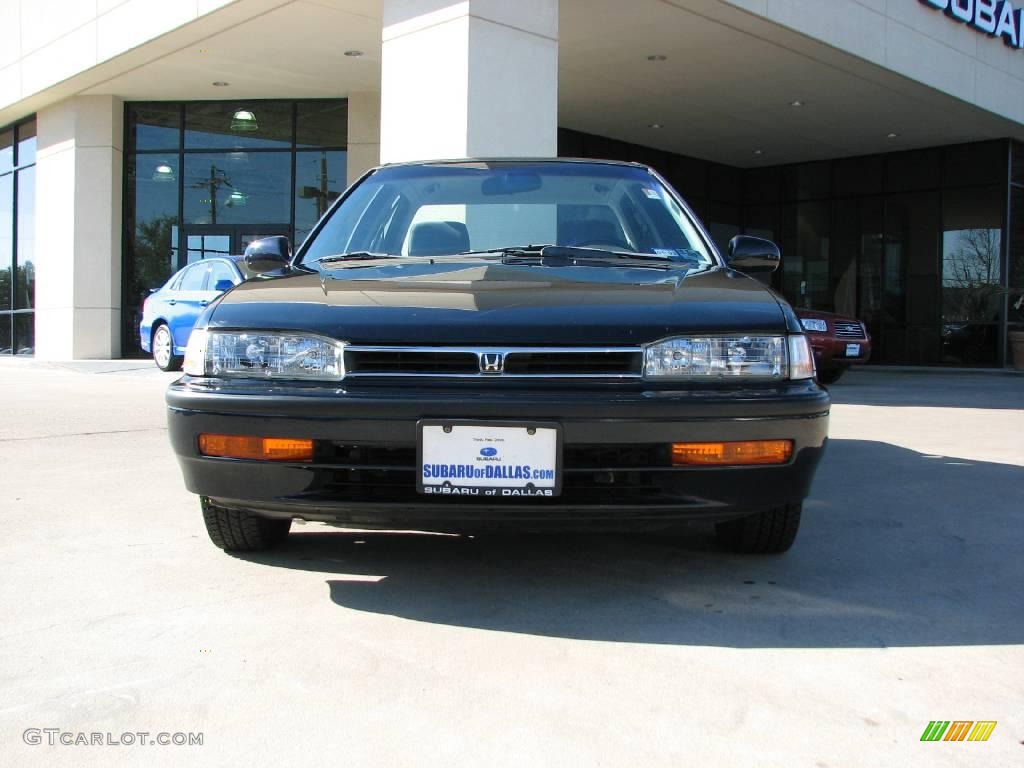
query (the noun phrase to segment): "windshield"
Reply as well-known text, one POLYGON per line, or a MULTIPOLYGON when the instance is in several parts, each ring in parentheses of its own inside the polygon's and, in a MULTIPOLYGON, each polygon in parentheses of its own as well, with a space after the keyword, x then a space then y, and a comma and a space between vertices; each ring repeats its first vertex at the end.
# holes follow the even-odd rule
POLYGON ((535 162, 479 162, 383 167, 361 183, 332 213, 302 254, 302 263, 352 253, 400 256, 441 257, 472 251, 541 245, 573 246, 646 254, 709 265, 716 262, 689 217, 659 179, 643 168, 613 164, 541 161, 535 162))

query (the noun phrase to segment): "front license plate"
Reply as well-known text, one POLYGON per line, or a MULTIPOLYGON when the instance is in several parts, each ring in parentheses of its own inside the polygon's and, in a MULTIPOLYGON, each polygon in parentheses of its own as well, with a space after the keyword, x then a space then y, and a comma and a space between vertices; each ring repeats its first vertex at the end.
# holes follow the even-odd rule
POLYGON ((474 498, 546 498, 556 496, 560 492, 559 427, 553 424, 539 425, 462 423, 452 422, 420 422, 418 492, 429 495, 462 496, 474 498))
POLYGON ((846 357, 860 357, 861 344, 846 344, 846 357))

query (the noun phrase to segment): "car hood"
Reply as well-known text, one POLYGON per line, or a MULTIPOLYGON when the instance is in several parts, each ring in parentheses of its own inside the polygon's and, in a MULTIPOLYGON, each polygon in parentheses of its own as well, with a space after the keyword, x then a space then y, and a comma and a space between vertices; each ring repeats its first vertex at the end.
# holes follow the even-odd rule
POLYGON ((774 294, 761 283, 737 272, 718 267, 689 270, 686 266, 646 267, 635 265, 548 266, 536 262, 512 264, 490 258, 469 257, 415 262, 403 260, 343 263, 320 272, 302 270, 280 277, 244 283, 223 296, 206 317, 209 328, 297 330, 313 332, 359 344, 469 344, 620 345, 639 344, 682 333, 745 332, 786 332, 787 313, 774 294))

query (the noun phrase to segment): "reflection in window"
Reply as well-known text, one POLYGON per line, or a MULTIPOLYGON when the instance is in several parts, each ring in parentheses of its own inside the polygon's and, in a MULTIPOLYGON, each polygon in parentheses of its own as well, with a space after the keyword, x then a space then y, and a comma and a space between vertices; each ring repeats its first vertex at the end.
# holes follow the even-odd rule
POLYGON ((130 148, 137 151, 154 150, 164 150, 177 151, 180 143, 181 108, 179 104, 136 104, 128 109, 129 136, 130 148))
POLYGON ((13 207, 13 174, 0 176, 0 312, 11 309, 12 285, 13 249, 13 221, 12 217, 13 207))
POLYGON ((35 259, 35 205, 36 199, 35 166, 17 172, 18 181, 17 230, 17 272, 15 284, 15 309, 29 309, 34 307, 36 266, 35 259))
POLYGON ((190 153, 185 155, 184 170, 184 210, 186 224, 272 224, 289 222, 291 211, 291 194, 290 190, 291 162, 290 153, 190 153))
POLYGON ((347 146, 348 101, 329 101, 327 102, 300 102, 297 106, 297 124, 296 143, 298 148, 317 147, 330 147, 341 148, 347 146))
POLYGON ((185 110, 185 149, 281 148, 290 149, 292 145, 292 104, 287 102, 253 101, 249 102, 202 102, 187 104, 185 110))
POLYGON ((297 244, 305 239, 316 223, 344 190, 346 185, 347 159, 347 151, 322 151, 320 152, 301 152, 296 154, 295 207, 295 238, 297 244))
POLYGON ((1001 277, 1002 217, 999 206, 1000 189, 989 190, 949 191, 944 197, 944 227, 942 245, 942 307, 943 357, 945 362, 973 365, 981 364, 994 365, 996 360, 999 313, 1002 296, 1001 277))

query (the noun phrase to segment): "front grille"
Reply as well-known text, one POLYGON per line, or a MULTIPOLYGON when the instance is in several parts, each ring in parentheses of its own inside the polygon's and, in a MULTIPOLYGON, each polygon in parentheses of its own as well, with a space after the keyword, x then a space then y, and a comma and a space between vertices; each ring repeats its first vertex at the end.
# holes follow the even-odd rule
POLYGON ((490 378, 513 377, 574 377, 639 378, 642 372, 643 354, 641 348, 571 348, 515 347, 504 348, 374 347, 349 346, 345 351, 346 377, 469 377, 490 378))
MULTIPOLYGON (((670 486, 678 471, 672 467, 669 445, 660 443, 646 444, 570 444, 563 447, 561 495, 552 499, 534 499, 531 504, 557 504, 604 505, 619 503, 667 503, 680 492, 670 486)), ((416 445, 411 443, 354 444, 341 441, 317 441, 315 464, 318 479, 305 494, 310 499, 318 498, 334 502, 377 503, 443 504, 449 502, 441 497, 420 495, 416 490, 416 445)), ((459 502, 468 506, 482 503, 517 504, 517 499, 477 500, 465 498, 459 502)))
POLYGON ((569 353, 563 352, 512 352, 507 355, 505 363, 505 373, 517 375, 564 375, 568 374, 613 375, 628 375, 640 372, 642 352, 632 352, 569 353))
POLYGON ((837 321, 833 323, 835 330, 835 335, 840 338, 857 339, 865 339, 866 337, 863 327, 859 322, 843 321, 837 321))
POLYGON ((366 375, 415 374, 429 375, 472 374, 479 374, 479 362, 475 353, 469 352, 393 351, 346 351, 346 374, 366 375))

